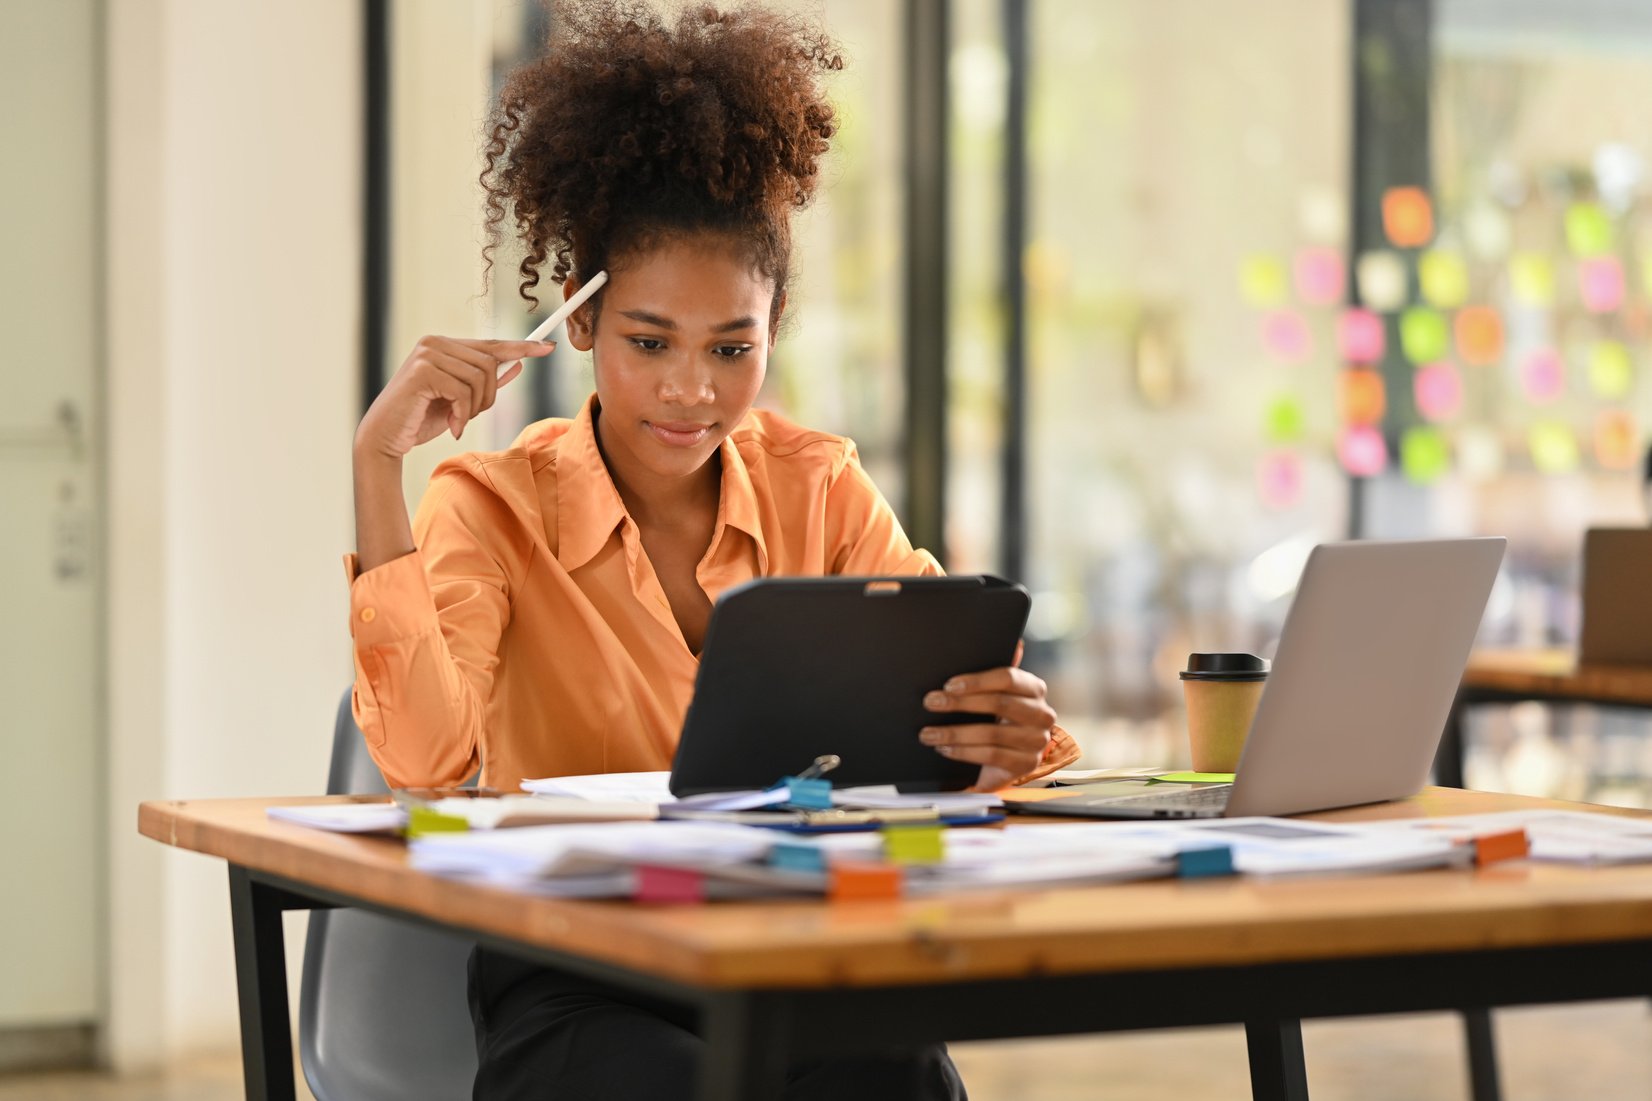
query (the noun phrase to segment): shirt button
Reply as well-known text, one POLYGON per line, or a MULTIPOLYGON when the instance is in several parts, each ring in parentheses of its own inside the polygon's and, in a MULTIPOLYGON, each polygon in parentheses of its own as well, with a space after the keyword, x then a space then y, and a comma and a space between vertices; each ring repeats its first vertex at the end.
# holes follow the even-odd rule
POLYGON ((376 617, 376 610, 371 607, 366 607, 361 610, 360 615, 361 622, 368 623, 373 622, 376 617))

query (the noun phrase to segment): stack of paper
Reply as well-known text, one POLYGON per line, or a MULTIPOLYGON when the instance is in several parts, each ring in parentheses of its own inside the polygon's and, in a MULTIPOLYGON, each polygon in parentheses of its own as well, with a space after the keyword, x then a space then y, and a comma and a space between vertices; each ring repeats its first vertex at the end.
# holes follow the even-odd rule
MULTIPOLYGON (((669 792, 669 771, 555 777, 522 781, 524 790, 537 794, 611 801, 632 801, 657 805, 671 804, 683 809, 733 811, 762 808, 785 802, 788 796, 784 788, 749 791, 711 793, 678 799, 669 792)), ((956 792, 900 793, 891 785, 833 788, 832 801, 835 806, 880 809, 934 808, 943 815, 975 813, 1000 808, 1003 801, 993 793, 956 792)))
POLYGON ((1652 862, 1652 819, 1612 814, 1565 811, 1517 811, 1476 815, 1400 820, 1373 826, 1395 832, 1448 838, 1460 842, 1505 831, 1524 830, 1530 844, 1530 858, 1538 861, 1583 864, 1614 864, 1652 862))

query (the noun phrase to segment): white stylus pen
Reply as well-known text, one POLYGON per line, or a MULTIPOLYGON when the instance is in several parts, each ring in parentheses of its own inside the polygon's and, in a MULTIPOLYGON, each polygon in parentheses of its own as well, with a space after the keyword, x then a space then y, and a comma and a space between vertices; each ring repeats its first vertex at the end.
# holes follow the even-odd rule
MULTIPOLYGON (((606 271, 599 271, 548 318, 533 330, 525 340, 532 341, 541 341, 553 331, 607 282, 608 276, 606 271)), ((501 376, 517 361, 501 364, 498 373, 501 376)))

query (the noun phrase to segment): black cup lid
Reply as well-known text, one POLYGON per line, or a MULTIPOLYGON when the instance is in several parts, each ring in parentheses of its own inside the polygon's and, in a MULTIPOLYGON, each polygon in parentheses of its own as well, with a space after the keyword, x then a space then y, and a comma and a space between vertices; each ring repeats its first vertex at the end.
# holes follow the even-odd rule
POLYGON ((1231 681, 1256 681, 1265 680, 1268 674, 1269 664, 1266 660, 1250 653, 1194 653, 1189 655, 1187 668, 1179 674, 1182 680, 1231 681))

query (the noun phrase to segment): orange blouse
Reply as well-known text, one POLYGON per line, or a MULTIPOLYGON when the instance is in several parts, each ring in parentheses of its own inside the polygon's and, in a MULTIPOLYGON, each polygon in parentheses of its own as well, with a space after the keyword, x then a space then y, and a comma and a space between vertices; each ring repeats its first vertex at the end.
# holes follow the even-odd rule
MULTIPOLYGON (((416 551, 358 575, 355 555, 347 555, 356 674, 352 706, 371 753, 391 787, 459 784, 482 763, 482 783, 509 791, 532 777, 669 769, 698 668, 596 445, 593 396, 574 420, 552 419, 529 425, 506 451, 460 455, 438 466, 413 522, 416 551)), ((861 467, 851 440, 801 428, 773 413, 753 410, 721 446, 721 495, 712 541, 697 569, 699 583, 711 601, 733 586, 764 576, 939 574, 931 554, 912 548, 892 511, 861 467)), ((1079 756, 1075 745, 1058 729, 1039 772, 1062 766, 1079 756)))

